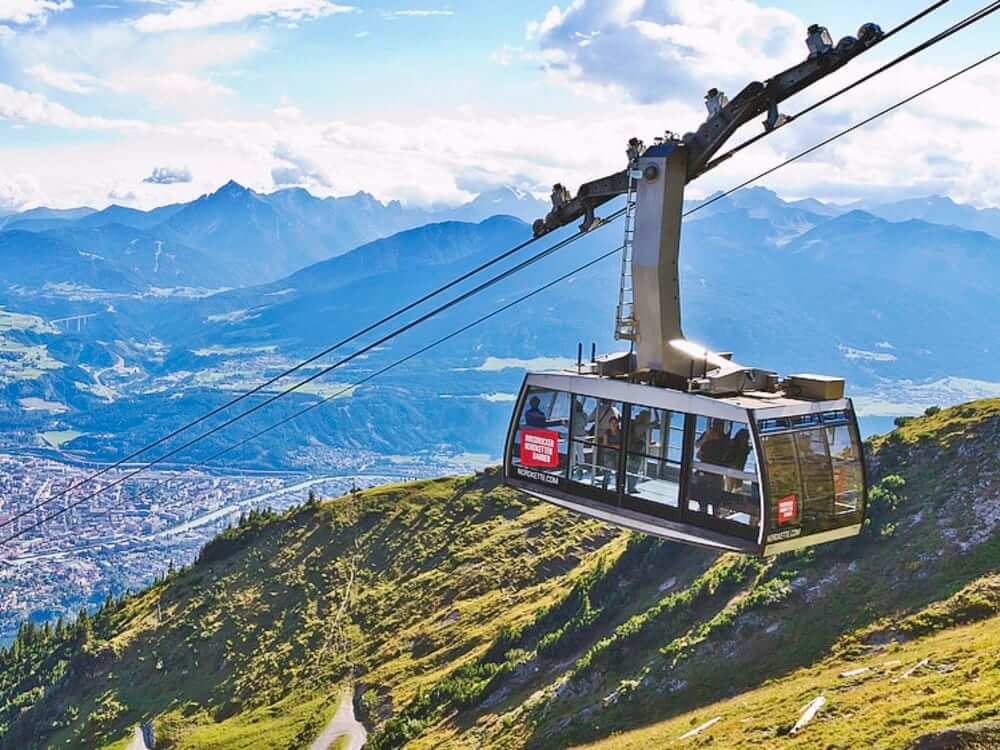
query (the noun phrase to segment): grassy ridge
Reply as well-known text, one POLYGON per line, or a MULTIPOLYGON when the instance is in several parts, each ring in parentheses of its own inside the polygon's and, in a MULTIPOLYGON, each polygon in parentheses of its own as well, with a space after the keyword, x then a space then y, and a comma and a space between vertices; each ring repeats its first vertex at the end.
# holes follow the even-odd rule
MULTIPOLYGON (((931 414, 872 444, 872 517, 861 538, 766 560, 710 553, 621 532, 531 500, 498 485, 496 475, 391 486, 326 503, 310 503, 281 515, 256 513, 206 546, 197 564, 105 608, 93 620, 19 638, 16 652, 0 652, 0 747, 124 747, 135 725, 152 720, 159 748, 305 748, 333 713, 344 683, 351 683, 374 750, 413 750, 686 747, 905 747, 924 733, 963 723, 971 737, 993 733, 1000 682, 1000 576, 1000 403, 987 401, 931 414), (806 731, 790 733, 803 706, 821 693, 829 701, 806 731), (679 745, 679 737, 718 716, 720 721, 679 745)), ((921 748, 943 740, 928 736, 921 748)))
POLYGON ((280 516, 250 519, 208 547, 201 561, 102 612, 85 650, 98 655, 83 673, 66 671, 83 647, 70 642, 39 648, 53 664, 42 683, 29 689, 12 677, 3 696, 20 696, 0 745, 6 748, 45 747, 99 747, 119 744, 139 722, 154 720, 159 748, 279 748, 297 746, 316 734, 335 709, 340 685, 355 673, 376 687, 374 709, 381 712, 407 700, 456 664, 486 649, 505 626, 516 627, 571 588, 574 580, 603 547, 615 547, 616 532, 532 503, 486 479, 441 480, 389 487, 324 504, 307 505, 280 516))

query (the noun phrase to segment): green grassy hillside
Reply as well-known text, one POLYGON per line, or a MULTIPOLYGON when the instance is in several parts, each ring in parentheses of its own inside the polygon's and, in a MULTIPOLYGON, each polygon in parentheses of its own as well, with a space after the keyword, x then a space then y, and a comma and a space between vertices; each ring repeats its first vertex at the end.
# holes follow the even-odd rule
POLYGON ((535 502, 499 486, 495 475, 397 485, 298 508, 283 515, 256 514, 207 545, 197 563, 122 601, 109 601, 95 617, 49 630, 24 629, 13 648, 0 653, 0 747, 123 748, 137 725, 151 721, 158 748, 306 748, 336 710, 342 686, 350 684, 372 748, 687 748, 904 748, 993 747, 1000 722, 1000 401, 985 401, 914 420, 872 444, 873 504, 870 522, 862 538, 768 560, 714 554, 625 533, 535 502), (825 703, 801 731, 792 731, 804 707, 821 695, 825 703))

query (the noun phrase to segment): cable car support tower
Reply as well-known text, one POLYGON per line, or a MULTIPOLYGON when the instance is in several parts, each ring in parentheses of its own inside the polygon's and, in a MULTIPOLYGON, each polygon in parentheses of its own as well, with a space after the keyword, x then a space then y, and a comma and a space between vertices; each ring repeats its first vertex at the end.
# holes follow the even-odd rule
POLYGON ((633 137, 628 144, 628 168, 582 185, 574 198, 562 184, 553 186, 551 212, 532 226, 536 238, 582 218, 581 229, 588 230, 602 223, 594 212, 605 203, 625 195, 625 233, 614 337, 631 342, 632 352, 604 355, 588 366, 590 373, 717 396, 747 392, 774 393, 782 390, 796 396, 839 397, 843 395, 843 380, 796 375, 781 382, 775 372, 734 363, 728 354, 711 353, 686 340, 682 329, 679 284, 679 254, 685 186, 727 159, 731 153, 717 156, 728 140, 743 126, 764 114, 764 133, 775 131, 791 119, 779 113, 779 104, 829 75, 879 43, 886 36, 877 24, 862 25, 856 37, 847 36, 834 44, 826 27, 811 25, 806 42, 809 58, 765 81, 751 83, 732 99, 714 87, 704 97, 709 117, 695 132, 679 137, 669 132, 649 147, 633 137))

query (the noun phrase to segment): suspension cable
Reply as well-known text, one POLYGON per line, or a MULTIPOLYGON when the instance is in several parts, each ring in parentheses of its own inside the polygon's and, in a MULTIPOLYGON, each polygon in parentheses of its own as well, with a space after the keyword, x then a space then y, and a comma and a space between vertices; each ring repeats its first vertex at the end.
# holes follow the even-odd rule
POLYGON ((887 115, 920 97, 944 85, 1000 56, 1000 49, 990 54, 927 87, 824 140, 728 190, 715 196, 684 213, 683 216, 688 216, 721 200, 771 174, 819 150, 833 142, 887 115))
POLYGON ((0 523, 0 529, 37 510, 48 502, 56 500, 107 473, 142 455, 213 417, 225 410, 266 389, 284 378, 301 370, 309 365, 423 304, 435 297, 519 252, 540 239, 534 237, 521 243, 448 282, 317 353, 218 406, 199 417, 186 423, 170 432, 63 489, 49 498, 17 513, 0 523))
MULTIPOLYGON (((540 261, 586 235, 589 231, 582 230, 560 241, 520 263, 488 279, 480 284, 348 355, 262 401, 150 461, 117 479, 45 516, 37 522, 14 534, 5 537, 0 544, 6 543, 20 536, 26 531, 41 525, 96 497, 239 421, 300 389, 306 385, 397 337, 402 334, 522 270, 540 261)), ((603 223, 594 227, 593 232, 615 220, 625 213, 624 208, 607 217, 603 223)), ((67 493, 63 492, 36 504, 35 508, 41 508, 67 493)))
MULTIPOLYGON (((785 126, 799 119, 902 63, 980 21, 1000 9, 1000 2, 993 2, 983 8, 862 77, 812 104, 796 114, 786 117, 783 124, 779 127, 759 133, 711 160, 703 167, 706 172, 785 126)), ((882 41, 897 33, 944 4, 950 0, 942 0, 887 33, 882 41)))
MULTIPOLYGON (((604 253, 543 285, 517 298, 438 339, 362 378, 254 433, 185 468, 189 471, 208 466, 212 462, 233 451, 329 402, 414 359, 499 315, 620 252, 623 247, 619 247, 604 253)), ((4 539, 0 544, 8 542, 46 522, 42 520, 4 539)), ((121 499, 107 509, 109 511, 129 500, 138 499, 134 497, 121 499)))

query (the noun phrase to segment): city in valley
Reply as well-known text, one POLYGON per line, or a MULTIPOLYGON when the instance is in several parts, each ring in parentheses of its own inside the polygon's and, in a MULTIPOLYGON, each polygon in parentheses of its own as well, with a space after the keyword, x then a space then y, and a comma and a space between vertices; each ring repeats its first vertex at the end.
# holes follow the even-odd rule
POLYGON ((442 466, 406 457, 383 458, 377 464, 371 455, 359 463, 357 452, 345 453, 339 461, 330 461, 327 475, 271 471, 224 473, 178 468, 147 472, 125 479, 137 466, 121 466, 88 482, 84 481, 102 467, 91 465, 80 466, 42 456, 0 454, 0 516, 4 538, 20 535, 5 544, 0 562, 0 645, 10 641, 25 618, 40 622, 74 618, 82 607, 95 608, 109 596, 140 588, 172 567, 190 563, 209 539, 253 508, 282 510, 305 501, 311 491, 321 497, 337 497, 359 488, 408 480, 441 472, 442 466), (117 483, 110 491, 90 498, 99 488, 117 483))

